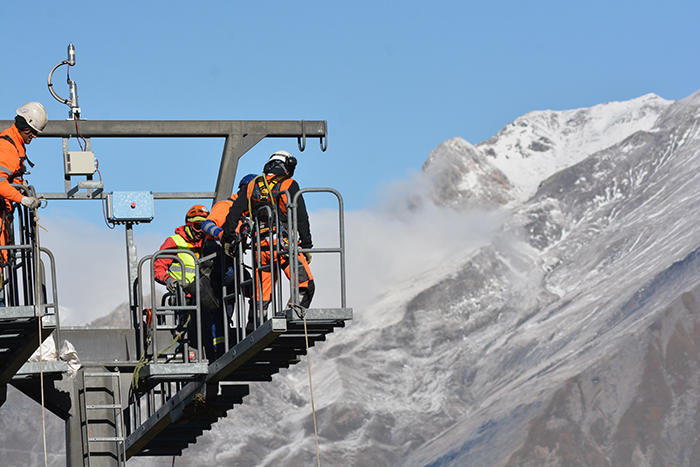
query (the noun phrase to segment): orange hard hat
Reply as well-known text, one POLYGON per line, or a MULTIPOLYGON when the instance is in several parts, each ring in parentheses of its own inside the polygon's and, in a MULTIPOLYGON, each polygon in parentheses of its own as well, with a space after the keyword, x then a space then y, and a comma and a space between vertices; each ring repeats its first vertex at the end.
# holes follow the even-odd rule
POLYGON ((187 212, 185 217, 185 221, 187 224, 194 223, 200 223, 204 221, 209 215, 209 210, 203 205, 195 205, 190 208, 187 212))

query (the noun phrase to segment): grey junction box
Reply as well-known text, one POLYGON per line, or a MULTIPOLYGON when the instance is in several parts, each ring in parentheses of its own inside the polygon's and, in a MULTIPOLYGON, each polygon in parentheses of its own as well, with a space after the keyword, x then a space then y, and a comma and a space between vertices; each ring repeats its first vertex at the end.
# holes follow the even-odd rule
POLYGON ((121 223, 130 222, 135 223, 152 221, 154 217, 154 200, 152 191, 114 191, 109 193, 107 200, 107 216, 110 221, 116 223, 121 223))
POLYGON ((66 175, 74 176, 75 175, 91 175, 96 172, 96 168, 94 154, 92 151, 67 151, 64 156, 64 170, 66 175))

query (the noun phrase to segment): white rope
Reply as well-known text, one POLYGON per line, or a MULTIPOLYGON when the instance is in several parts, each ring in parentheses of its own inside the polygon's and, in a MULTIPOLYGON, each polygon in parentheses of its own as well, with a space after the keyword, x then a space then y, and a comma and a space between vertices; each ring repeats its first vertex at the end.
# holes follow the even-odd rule
POLYGON ((41 405, 42 411, 42 420, 43 442, 44 455, 45 467, 48 467, 47 447, 46 434, 45 405, 44 383, 43 368, 43 351, 41 311, 39 306, 39 352, 40 374, 41 405))
MULTIPOLYGON (((35 306, 37 307, 38 315, 39 358, 40 370, 40 386, 41 398, 42 420, 43 445, 44 453, 44 461, 45 467, 48 467, 46 432, 45 401, 44 376, 43 371, 43 341, 41 304, 39 267, 40 263, 39 260, 38 235, 37 235, 35 247, 33 250, 34 255, 35 295, 35 306)), ((38 223, 38 213, 33 209, 34 221, 38 223)))
POLYGON ((313 418, 315 438, 317 459, 318 467, 322 466, 321 465, 320 460, 320 456, 318 438, 317 425, 314 401, 313 393, 312 380, 310 358, 307 326, 306 319, 306 315, 305 311, 302 311, 304 326, 307 359, 308 367, 309 381, 311 400, 313 418))

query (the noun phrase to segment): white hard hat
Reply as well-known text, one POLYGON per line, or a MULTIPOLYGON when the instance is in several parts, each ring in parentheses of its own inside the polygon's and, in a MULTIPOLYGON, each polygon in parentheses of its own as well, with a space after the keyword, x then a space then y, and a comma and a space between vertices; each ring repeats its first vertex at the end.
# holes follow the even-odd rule
POLYGON ((23 117, 29 126, 38 132, 41 132, 45 127, 48 121, 46 112, 43 106, 38 102, 30 102, 17 109, 17 115, 23 117))
POLYGON ((294 175, 295 169, 297 162, 296 158, 288 152, 284 150, 279 150, 272 154, 263 169, 263 173, 270 173, 274 166, 278 165, 278 163, 282 165, 287 173, 290 177, 294 175))
POLYGON ((279 161, 283 163, 286 163, 288 159, 292 157, 290 153, 284 150, 281 150, 277 151, 271 155, 268 162, 275 161, 279 161))

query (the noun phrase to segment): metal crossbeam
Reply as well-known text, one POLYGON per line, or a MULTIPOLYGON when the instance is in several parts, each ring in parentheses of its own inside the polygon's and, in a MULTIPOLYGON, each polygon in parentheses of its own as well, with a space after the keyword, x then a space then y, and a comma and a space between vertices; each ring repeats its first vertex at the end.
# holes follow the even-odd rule
MULTIPOLYGON (((327 138, 327 126, 326 121, 147 121, 127 120, 123 121, 97 120, 79 120, 78 125, 81 137, 88 138, 108 137, 113 138, 199 138, 224 137, 225 141, 214 197, 215 202, 228 198, 233 192, 238 159, 264 138, 297 138, 305 142, 306 138, 327 138)), ((78 136, 75 122, 71 120, 60 121, 50 120, 38 137, 42 138, 51 137, 69 138, 78 136)), ((38 193, 48 199, 66 199, 65 193, 38 193)), ((0 120, 0 127, 6 128, 14 124, 13 120, 0 120)), ((76 198, 89 198, 88 193, 76 194, 76 198)))

